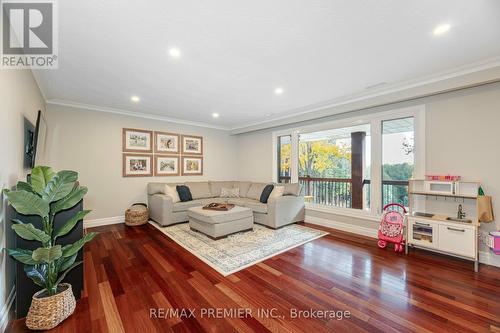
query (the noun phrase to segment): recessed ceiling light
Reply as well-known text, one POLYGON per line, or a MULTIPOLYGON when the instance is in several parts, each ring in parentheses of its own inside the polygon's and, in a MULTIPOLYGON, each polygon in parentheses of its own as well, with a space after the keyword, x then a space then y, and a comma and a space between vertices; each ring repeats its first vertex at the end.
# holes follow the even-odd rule
POLYGON ((168 50, 170 56, 174 58, 179 58, 181 55, 181 53, 180 49, 173 47, 175 48, 170 48, 169 51, 168 50))
POLYGON ((219 113, 214 113, 216 112, 212 113, 212 117, 214 118, 218 118, 219 117, 219 113))
POLYGON ((442 24, 440 25, 439 25, 434 29, 433 34, 437 36, 438 35, 442 35, 446 33, 450 30, 451 26, 450 24, 442 24))
POLYGON ((131 101, 133 102, 137 102, 136 103, 140 101, 140 97, 134 95, 134 96, 131 97, 131 101))
POLYGON ((283 94, 284 90, 283 88, 279 87, 277 87, 274 91, 276 95, 279 95, 283 94))

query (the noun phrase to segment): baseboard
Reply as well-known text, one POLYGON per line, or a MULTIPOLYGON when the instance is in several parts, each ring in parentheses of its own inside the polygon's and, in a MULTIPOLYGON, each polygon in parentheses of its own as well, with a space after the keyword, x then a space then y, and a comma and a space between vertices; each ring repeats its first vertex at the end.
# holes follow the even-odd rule
MULTIPOLYGON (((306 216, 305 222, 309 223, 319 225, 331 228, 364 236, 372 238, 378 238, 378 230, 376 229, 359 226, 355 225, 317 217, 311 216, 306 216)), ((500 267, 500 255, 496 255, 490 252, 481 251, 479 254, 479 259, 480 263, 493 266, 500 267)))
POLYGON ((115 216, 117 217, 112 217, 97 219, 88 220, 84 220, 84 228, 89 228, 114 224, 123 223, 124 223, 126 217, 122 216, 115 216))
POLYGON ((306 216, 305 221, 308 223, 319 225, 331 228, 364 236, 372 238, 377 238, 378 236, 377 229, 369 228, 351 224, 336 221, 328 219, 311 216, 306 216))
POLYGON ((493 266, 500 267, 500 255, 496 255, 491 252, 481 251, 479 254, 479 259, 480 263, 481 263, 493 266))
POLYGON ((0 332, 5 332, 6 329, 9 322, 11 318, 10 317, 11 309, 14 303, 16 292, 15 286, 13 286, 6 301, 6 302, 0 311, 0 332))

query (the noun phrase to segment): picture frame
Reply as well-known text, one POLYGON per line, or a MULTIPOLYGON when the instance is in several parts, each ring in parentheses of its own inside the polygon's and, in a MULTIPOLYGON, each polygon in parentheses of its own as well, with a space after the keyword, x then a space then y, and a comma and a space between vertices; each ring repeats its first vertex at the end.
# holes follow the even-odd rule
POLYGON ((180 176, 180 165, 179 156, 171 155, 155 155, 154 158, 155 162, 154 164, 155 176, 180 176))
POLYGON ((155 131, 154 134, 154 150, 155 154, 180 154, 180 135, 178 134, 165 132, 155 131))
POLYGON ((189 155, 203 155, 203 137, 199 136, 187 135, 183 135, 181 136, 182 146, 182 154, 189 155))
POLYGON ((122 135, 122 148, 123 152, 146 153, 153 153, 153 143, 152 145, 153 137, 153 131, 138 129, 127 128, 123 128, 122 135))
POLYGON ((128 154, 123 154, 122 163, 122 173, 123 177, 149 177, 153 176, 153 155, 149 154, 130 154, 126 153, 128 154))
POLYGON ((199 156, 182 156, 182 170, 181 174, 182 176, 203 175, 203 157, 199 156))

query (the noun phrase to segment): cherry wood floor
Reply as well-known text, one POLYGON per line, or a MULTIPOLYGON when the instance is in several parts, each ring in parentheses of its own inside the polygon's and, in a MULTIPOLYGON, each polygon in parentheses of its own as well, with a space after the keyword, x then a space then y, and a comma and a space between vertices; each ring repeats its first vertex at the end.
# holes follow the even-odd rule
MULTIPOLYGON (((291 250, 227 277, 222 276, 150 225, 132 228, 121 225, 94 228, 100 234, 85 249, 85 289, 74 314, 53 331, 60 332, 306 332, 500 332, 500 269, 482 264, 479 273, 474 273, 472 263, 413 249, 408 257, 389 250, 380 250, 372 240, 330 229, 331 234, 291 250), (335 318, 291 318, 291 309, 309 310, 350 311, 350 317, 339 320, 335 318), (202 316, 202 309, 218 309, 248 309, 246 316, 233 312, 231 317, 216 319, 202 316), (151 316, 150 310, 159 309, 179 309, 180 318, 164 315, 151 316), (269 313, 259 313, 259 309, 268 309, 269 313), (196 312, 191 317, 189 310, 196 312)), ((9 327, 8 332, 25 332, 24 321, 19 319, 9 327)))

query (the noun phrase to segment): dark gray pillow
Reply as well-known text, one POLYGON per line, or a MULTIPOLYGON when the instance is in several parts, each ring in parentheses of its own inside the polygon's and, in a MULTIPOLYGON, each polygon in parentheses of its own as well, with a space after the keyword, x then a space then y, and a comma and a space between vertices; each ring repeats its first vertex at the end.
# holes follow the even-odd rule
POLYGON ((270 195, 274 188, 274 185, 270 184, 268 185, 266 185, 262 192, 261 196, 260 197, 260 202, 263 203, 267 203, 270 195))
POLYGON ((175 187, 179 195, 180 201, 182 202, 191 201, 193 200, 192 195, 188 186, 183 185, 179 185, 175 187))

